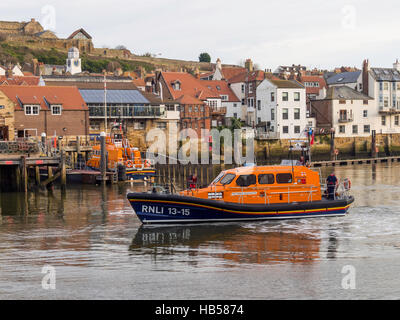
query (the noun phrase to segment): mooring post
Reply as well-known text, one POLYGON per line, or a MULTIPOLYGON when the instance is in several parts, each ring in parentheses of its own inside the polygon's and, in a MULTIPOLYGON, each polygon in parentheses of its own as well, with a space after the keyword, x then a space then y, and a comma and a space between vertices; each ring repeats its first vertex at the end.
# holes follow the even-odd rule
POLYGON ((63 150, 61 150, 61 178, 61 188, 64 189, 66 188, 66 160, 65 151, 63 150))
POLYGON ((376 158, 377 156, 376 138, 376 130, 372 130, 371 137, 371 156, 372 158, 376 158))
POLYGON ((100 167, 101 171, 101 175, 102 183, 105 184, 106 182, 106 178, 107 162, 106 139, 106 134, 105 132, 101 132, 100 135, 101 153, 100 167))
POLYGON ((28 188, 28 177, 26 163, 26 156, 21 156, 21 181, 22 191, 26 193, 28 188))
POLYGON ((334 128, 331 128, 331 130, 330 135, 331 133, 330 149, 331 159, 332 161, 335 160, 336 156, 335 151, 335 132, 334 128))
POLYGON ((36 185, 40 185, 40 169, 38 165, 36 165, 35 168, 35 177, 36 185))

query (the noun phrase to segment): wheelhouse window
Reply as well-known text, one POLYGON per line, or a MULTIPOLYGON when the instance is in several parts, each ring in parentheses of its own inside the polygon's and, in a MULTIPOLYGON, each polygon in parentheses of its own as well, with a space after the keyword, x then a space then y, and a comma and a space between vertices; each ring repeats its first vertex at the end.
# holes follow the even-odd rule
POLYGON ((230 184, 234 179, 237 176, 234 174, 226 174, 220 181, 221 184, 224 185, 230 184))
POLYGON ((236 181, 236 185, 242 187, 247 187, 251 185, 256 184, 256 176, 252 174, 250 175, 242 175, 238 177, 236 181))
POLYGON ((290 173, 280 173, 276 175, 276 180, 278 184, 281 184, 292 183, 292 174, 290 173))
POLYGON ((61 115, 61 105, 52 105, 51 108, 52 115, 61 115))
POLYGON ((39 106, 37 105, 25 105, 25 115, 38 115, 39 113, 39 106))
POLYGON ((224 176, 225 172, 220 172, 220 173, 211 183, 211 184, 215 184, 224 176))
POLYGON ((258 183, 261 184, 274 184, 275 180, 274 175, 272 174, 260 174, 258 177, 258 183))

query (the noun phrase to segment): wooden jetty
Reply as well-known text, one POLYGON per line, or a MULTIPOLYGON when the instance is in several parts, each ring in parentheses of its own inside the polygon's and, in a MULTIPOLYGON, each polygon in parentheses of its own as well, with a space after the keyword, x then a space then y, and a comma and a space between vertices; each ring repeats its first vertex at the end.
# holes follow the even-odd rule
POLYGON ((313 167, 335 166, 343 166, 359 164, 383 163, 392 162, 400 162, 400 156, 389 156, 385 157, 368 158, 360 159, 343 159, 339 160, 321 161, 316 161, 311 163, 312 168, 313 167))

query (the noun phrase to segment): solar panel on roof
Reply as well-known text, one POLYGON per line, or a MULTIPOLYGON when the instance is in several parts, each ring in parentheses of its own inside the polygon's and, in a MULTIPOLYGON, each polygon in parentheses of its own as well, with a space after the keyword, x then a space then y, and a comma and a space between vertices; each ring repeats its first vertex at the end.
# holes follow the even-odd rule
MULTIPOLYGON (((107 90, 106 95, 106 99, 107 103, 114 103, 119 104, 117 103, 138 104, 146 104, 151 103, 137 90, 107 90)), ((104 90, 89 90, 81 89, 80 92, 82 96, 86 103, 99 103, 103 104, 105 99, 104 90)))

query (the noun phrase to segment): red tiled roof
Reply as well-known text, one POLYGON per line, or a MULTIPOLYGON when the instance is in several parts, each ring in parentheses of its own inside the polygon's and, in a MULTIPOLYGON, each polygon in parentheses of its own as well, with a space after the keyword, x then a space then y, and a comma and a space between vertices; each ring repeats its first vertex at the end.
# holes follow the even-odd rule
POLYGON ((139 79, 134 79, 133 82, 137 87, 145 87, 146 85, 145 81, 143 79, 137 78, 139 79))
POLYGON ((185 99, 188 99, 188 96, 199 100, 205 100, 208 98, 219 98, 220 96, 209 89, 203 84, 203 80, 197 79, 188 73, 176 72, 161 72, 162 77, 163 77, 174 100, 182 99, 180 98, 185 95, 185 99), (173 90, 172 84, 177 81, 181 82, 180 83, 180 90, 173 90))
POLYGON ((5 76, 0 76, 0 86, 9 85, 20 85, 31 86, 35 86, 39 85, 40 77, 32 76, 14 76, 10 78, 8 78, 5 76))
POLYGON ((247 70, 234 76, 228 80, 229 83, 233 83, 246 82, 247 76, 248 74, 247 70))
POLYGON ((305 86, 306 90, 306 94, 319 94, 319 92, 322 88, 326 88, 327 87, 326 82, 324 78, 319 76, 313 76, 303 75, 305 76, 301 76, 301 82, 304 86, 305 84, 305 82, 317 82, 319 83, 319 87, 309 87, 305 86))
POLYGON ((215 93, 220 96, 223 95, 227 95, 228 97, 228 101, 231 102, 240 102, 240 101, 231 89, 226 81, 222 80, 221 81, 213 80, 202 80, 202 83, 209 89, 215 93))
POLYGON ((243 67, 222 67, 222 72, 224 79, 228 80, 239 74, 244 73, 242 72, 247 72, 247 69, 243 67))
POLYGON ((30 86, 2 86, 0 89, 9 99, 13 101, 16 107, 21 110, 22 108, 21 104, 40 104, 41 110, 48 110, 49 108, 48 104, 62 104, 64 110, 89 110, 79 91, 76 87, 30 86))

